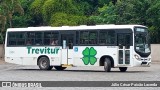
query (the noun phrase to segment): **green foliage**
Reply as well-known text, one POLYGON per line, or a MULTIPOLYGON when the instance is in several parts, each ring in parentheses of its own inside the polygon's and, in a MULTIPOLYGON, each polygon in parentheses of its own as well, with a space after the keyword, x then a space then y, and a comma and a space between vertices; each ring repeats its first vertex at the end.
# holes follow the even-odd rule
POLYGON ((98 1, 99 7, 103 7, 105 4, 109 4, 112 0, 98 0, 99 2, 98 1))
POLYGON ((81 16, 69 14, 63 13, 56 13, 52 15, 50 22, 51 26, 61 26, 66 25, 73 26, 80 25, 86 23, 87 19, 85 16, 81 16))
POLYGON ((56 12, 60 12, 68 14, 80 14, 77 8, 76 7, 75 5, 74 7, 73 0, 47 0, 44 4, 43 6, 42 13, 45 21, 49 21, 52 16, 52 14, 55 14, 56 12))
POLYGON ((12 21, 14 27, 19 27, 38 26, 45 25, 58 26, 69 25, 73 26, 77 25, 81 25, 88 24, 86 25, 103 24, 140 24, 148 26, 149 28, 152 43, 160 43, 160 38, 159 40, 160 32, 160 24, 159 26, 160 20, 160 1, 158 0, 1 0, 0 3, 0 23, 1 31, 5 29, 5 26, 12 26, 12 21), (21 7, 22 6, 24 10, 24 16, 20 15, 23 11, 21 7))
MULTIPOLYGON (((44 3, 46 0, 35 0, 33 1, 35 2, 31 3, 30 8, 30 13, 31 11, 33 15, 38 15, 36 16, 41 15, 42 11, 42 7, 44 3)), ((53 1, 54 1, 55 0, 53 0, 53 1)))
POLYGON ((31 17, 32 13, 30 13, 30 6, 33 1, 34 0, 20 0, 20 2, 22 6, 22 7, 24 10, 24 15, 20 15, 17 13, 13 15, 13 21, 12 19, 13 23, 13 26, 16 27, 25 27, 32 26, 34 21, 33 22, 33 18, 32 15, 31 17))
POLYGON ((160 24, 159 26, 160 22, 160 7, 159 9, 160 5, 160 1, 158 0, 153 0, 151 5, 147 11, 148 19, 147 20, 147 24, 149 27, 151 38, 151 43, 160 43, 160 38, 159 40, 160 32, 160 24))
POLYGON ((80 0, 76 0, 73 2, 77 9, 78 9, 79 15, 87 15, 87 16, 92 14, 93 13, 93 9, 92 5, 91 5, 87 2, 84 0, 85 1, 80 0))
POLYGON ((44 21, 43 23, 43 18, 42 11, 43 7, 42 9, 44 3, 45 3, 46 0, 34 0, 30 5, 29 9, 30 15, 32 18, 32 22, 31 23, 32 25, 30 26, 36 26, 43 25, 44 21))
POLYGON ((160 1, 158 0, 117 0, 117 2, 115 4, 111 2, 108 4, 106 4, 102 7, 98 9, 98 15, 92 15, 89 19, 95 23, 93 24, 139 24, 144 25, 149 27, 151 38, 151 42, 154 43, 160 43, 160 39, 158 38, 160 35, 160 25, 159 27, 160 19, 160 1))
POLYGON ((22 16, 13 16, 13 24, 15 28, 22 27, 27 27, 32 26, 31 22, 32 24, 32 17, 30 15, 26 14, 22 16))
POLYGON ((4 38, 5 34, 4 33, 6 28, 11 27, 12 27, 12 23, 13 17, 14 14, 18 13, 22 15, 24 14, 24 11, 21 5, 19 0, 1 0, 0 3, 0 35, 1 33, 0 38, 0 44, 3 40, 4 43, 4 38))
POLYGON ((103 23, 107 24, 111 24, 115 23, 118 17, 118 16, 115 11, 116 7, 112 4, 114 3, 110 3, 109 5, 105 5, 101 8, 98 9, 99 13, 99 15, 97 16, 91 16, 90 19, 91 20, 95 22, 97 24, 105 24, 103 23))
POLYGON ((12 23, 13 15, 14 13, 18 13, 22 15, 24 14, 24 11, 19 0, 4 0, 3 3, 4 3, 3 6, 4 4, 3 9, 4 9, 6 14, 4 15, 7 17, 9 24, 10 27, 12 27, 12 23))
POLYGON ((95 19, 95 21, 98 23, 104 23, 111 24, 109 23, 116 24, 141 24, 146 25, 146 20, 148 17, 147 13, 146 15, 146 11, 149 7, 151 2, 151 0, 136 0, 138 1, 132 0, 124 0, 126 1, 122 0, 123 1, 118 0, 116 4, 114 6, 114 4, 110 2, 109 4, 105 5, 101 8, 98 9, 100 10, 98 10, 100 14, 97 16, 92 16, 92 19, 96 18, 95 19))

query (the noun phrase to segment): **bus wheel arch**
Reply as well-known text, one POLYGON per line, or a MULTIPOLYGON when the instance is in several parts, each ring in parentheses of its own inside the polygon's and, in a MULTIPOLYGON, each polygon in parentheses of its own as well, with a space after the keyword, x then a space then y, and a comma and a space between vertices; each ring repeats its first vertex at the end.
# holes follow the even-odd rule
POLYGON ((54 66, 55 69, 59 71, 64 70, 68 67, 56 66, 54 66))
POLYGON ((105 55, 101 57, 99 62, 99 66, 104 66, 105 59, 108 58, 109 58, 109 59, 111 62, 111 67, 114 67, 114 60, 111 56, 107 55, 105 55))
POLYGON ((40 55, 42 56, 39 56, 37 60, 37 64, 41 70, 51 70, 53 67, 54 66, 50 66, 50 61, 48 57, 49 56, 44 55, 40 55), (44 61, 45 64, 43 64, 44 61))
POLYGON ((122 72, 126 72, 127 71, 127 67, 119 67, 119 70, 122 72))

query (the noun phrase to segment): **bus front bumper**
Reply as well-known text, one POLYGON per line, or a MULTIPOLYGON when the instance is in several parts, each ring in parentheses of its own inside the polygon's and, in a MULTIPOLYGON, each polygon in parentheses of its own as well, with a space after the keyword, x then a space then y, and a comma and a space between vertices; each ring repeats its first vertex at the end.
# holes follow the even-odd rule
POLYGON ((134 66, 139 67, 150 67, 151 65, 151 61, 139 61, 137 59, 135 63, 134 61, 134 66))
POLYGON ((141 65, 143 67, 150 67, 151 63, 152 62, 142 62, 141 65))

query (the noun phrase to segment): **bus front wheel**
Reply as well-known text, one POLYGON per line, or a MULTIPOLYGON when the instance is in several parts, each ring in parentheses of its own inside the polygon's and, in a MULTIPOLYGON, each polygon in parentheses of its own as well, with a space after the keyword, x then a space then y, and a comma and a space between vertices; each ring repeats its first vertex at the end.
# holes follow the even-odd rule
POLYGON ((111 70, 111 62, 109 58, 105 58, 104 64, 104 68, 105 72, 110 72, 111 70))
POLYGON ((53 67, 57 70, 63 70, 67 68, 65 67, 59 66, 55 66, 53 67))
POLYGON ((127 68, 128 67, 119 67, 119 70, 122 72, 126 72, 127 68))
POLYGON ((54 67, 49 65, 51 64, 50 63, 48 58, 46 57, 41 57, 38 61, 38 65, 41 70, 50 70, 54 67))

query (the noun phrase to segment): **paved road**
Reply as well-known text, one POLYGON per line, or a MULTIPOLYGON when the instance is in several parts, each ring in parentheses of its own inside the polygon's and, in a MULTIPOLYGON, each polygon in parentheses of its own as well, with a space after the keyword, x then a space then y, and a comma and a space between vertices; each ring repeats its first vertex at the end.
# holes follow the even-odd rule
MULTIPOLYGON (((27 66, 11 64, 5 63, 1 61, 0 64, 0 81, 160 81, 160 65, 159 63, 155 63, 150 66, 152 67, 138 67, 130 68, 126 71, 128 72, 119 72, 119 70, 118 68, 114 68, 113 67, 112 72, 107 73, 103 71, 103 67, 75 67, 67 68, 66 70, 62 71, 57 71, 54 69, 53 69, 50 71, 45 71, 39 70, 38 66, 27 66)), ((149 90, 153 90, 156 88, 152 88, 144 88, 149 90)), ((96 88, 97 89, 105 89, 103 88, 96 88)), ((118 88, 111 88, 116 90, 118 88)), ((74 88, 67 88, 70 89, 76 89, 74 88)), ((91 89, 89 88, 82 88, 85 89, 91 89)), ((63 88, 59 88, 57 89, 61 89, 63 90, 63 88)), ((131 88, 125 88, 130 90, 131 88)), ((137 89, 136 88, 133 88, 133 89, 137 89)), ((96 89, 94 88, 92 88, 92 89, 96 89)), ((141 88, 137 88, 138 89, 140 89, 141 88)))

